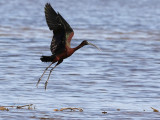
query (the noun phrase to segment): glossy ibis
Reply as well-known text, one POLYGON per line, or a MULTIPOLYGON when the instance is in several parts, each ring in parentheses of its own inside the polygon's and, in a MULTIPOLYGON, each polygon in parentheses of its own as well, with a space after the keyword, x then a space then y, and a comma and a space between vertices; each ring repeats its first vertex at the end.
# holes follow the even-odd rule
POLYGON ((45 73, 48 69, 53 63, 57 62, 55 66, 52 68, 51 69, 49 74, 48 77, 47 81, 45 83, 45 89, 46 89, 48 81, 50 77, 51 73, 56 66, 63 62, 63 58, 64 59, 70 56, 77 50, 86 45, 91 45, 99 49, 98 47, 93 44, 88 42, 89 41, 84 40, 81 44, 74 48, 71 48, 70 45, 71 40, 74 34, 74 32, 73 30, 63 17, 60 14, 60 13, 55 12, 55 11, 49 3, 46 3, 45 8, 45 13, 46 21, 50 30, 52 30, 54 35, 51 42, 50 49, 52 53, 52 55, 50 56, 41 56, 40 60, 43 62, 51 62, 51 64, 47 67, 46 68, 43 73, 39 79, 37 83, 37 87, 41 79, 45 73))

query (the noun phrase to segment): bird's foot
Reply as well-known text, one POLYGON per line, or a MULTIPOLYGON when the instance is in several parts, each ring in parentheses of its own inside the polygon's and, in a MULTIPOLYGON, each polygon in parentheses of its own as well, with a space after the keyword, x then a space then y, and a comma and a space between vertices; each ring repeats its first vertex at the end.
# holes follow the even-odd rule
POLYGON ((48 82, 47 80, 45 83, 45 90, 46 90, 48 82))
POLYGON ((36 85, 38 89, 38 84, 40 83, 41 79, 40 77, 36 85))

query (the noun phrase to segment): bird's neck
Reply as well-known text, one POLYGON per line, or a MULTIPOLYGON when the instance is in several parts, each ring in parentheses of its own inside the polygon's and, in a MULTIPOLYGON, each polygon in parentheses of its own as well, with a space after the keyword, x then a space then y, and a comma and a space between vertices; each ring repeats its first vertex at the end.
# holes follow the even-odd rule
POLYGON ((74 48, 73 47, 74 51, 74 52, 79 49, 83 47, 84 45, 82 42, 81 44, 74 48))
POLYGON ((69 46, 68 53, 68 57, 72 55, 73 53, 85 45, 82 43, 81 44, 74 48, 70 48, 69 46))

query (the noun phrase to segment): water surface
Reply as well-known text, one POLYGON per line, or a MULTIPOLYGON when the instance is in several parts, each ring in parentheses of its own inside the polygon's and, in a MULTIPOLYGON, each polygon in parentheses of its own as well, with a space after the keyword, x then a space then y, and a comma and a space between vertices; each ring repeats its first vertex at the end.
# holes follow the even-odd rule
POLYGON ((143 0, 139 1, 131 0, 92 0, 83 0, 79 1, 73 0, 64 1, 66 0, 43 1, 29 0, 25 1, 17 0, 1 0, 0 16, 0 86, 0 105, 16 105, 33 104, 36 108, 33 110, 11 108, 10 111, 0 111, 1 119, 68 119, 146 119, 159 119, 160 113, 152 111, 151 106, 160 110, 159 103, 160 97, 160 73, 160 44, 159 40, 160 22, 160 8, 159 10, 160 1, 156 0, 143 0), (99 46, 103 51, 101 52, 90 46, 86 46, 78 51, 66 60, 54 70, 50 78, 46 92, 44 89, 44 84, 47 78, 48 71, 39 85, 39 88, 36 88, 37 81, 49 63, 42 63, 39 59, 41 55, 50 55, 51 53, 49 49, 52 33, 47 26, 44 15, 44 6, 46 2, 50 2, 55 9, 60 12, 73 28, 75 33, 72 42, 72 47, 76 46, 83 40, 87 40, 99 46), (84 112, 56 112, 52 110, 58 108, 71 107, 83 108, 84 112), (108 114, 102 114, 104 110, 108 114))

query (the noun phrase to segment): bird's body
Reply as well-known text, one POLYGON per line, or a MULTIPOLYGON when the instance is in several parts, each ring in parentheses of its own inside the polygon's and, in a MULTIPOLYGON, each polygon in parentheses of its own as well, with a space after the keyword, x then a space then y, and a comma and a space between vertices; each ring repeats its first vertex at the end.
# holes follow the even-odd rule
POLYGON ((40 58, 42 62, 51 62, 51 64, 47 67, 38 81, 37 84, 38 85, 40 81, 44 74, 47 70, 53 63, 57 62, 57 64, 51 69, 47 80, 45 84, 45 90, 47 85, 47 84, 51 73, 56 66, 63 62, 63 58, 64 59, 72 55, 75 51, 79 49, 85 45, 91 45, 96 47, 97 48, 94 44, 92 44, 85 40, 79 45, 77 47, 73 48, 70 47, 70 43, 72 38, 74 34, 74 32, 73 30, 63 17, 58 13, 56 13, 54 9, 53 9, 49 3, 48 2, 45 6, 45 15, 47 24, 50 30, 52 30, 54 35, 51 42, 50 48, 52 55, 50 56, 43 56, 40 58))
POLYGON ((70 45, 66 45, 65 48, 66 49, 63 49, 60 53, 54 54, 50 56, 42 56, 41 59, 42 62, 50 62, 54 63, 58 61, 66 58, 70 56, 77 50, 85 45, 86 43, 85 42, 87 41, 82 42, 79 46, 78 46, 74 48, 70 48, 70 45))

